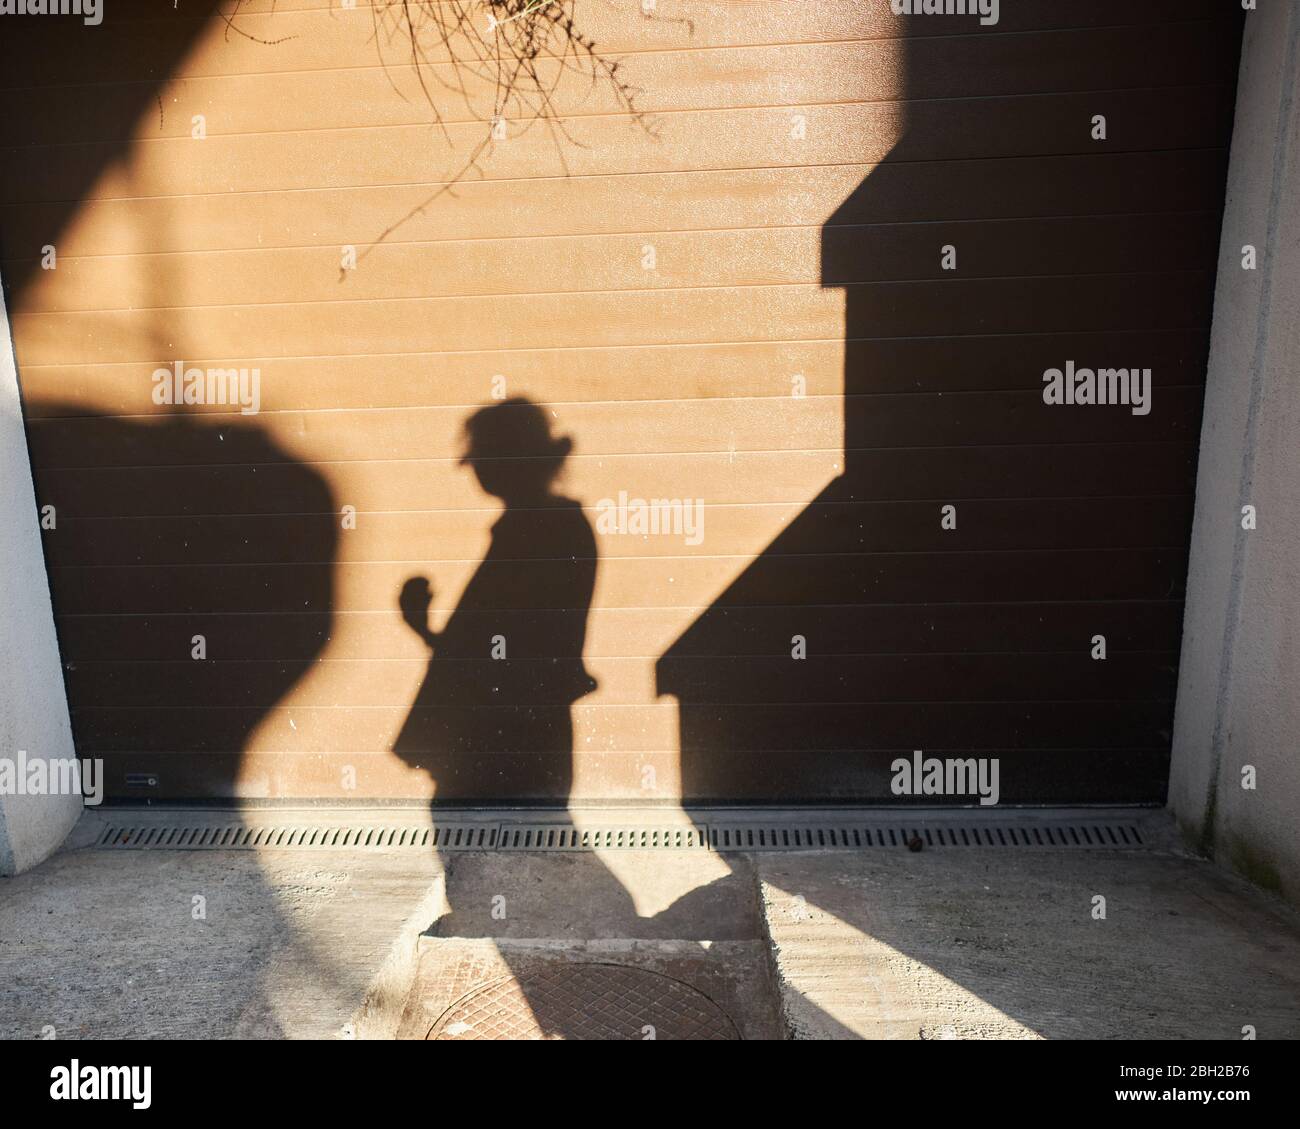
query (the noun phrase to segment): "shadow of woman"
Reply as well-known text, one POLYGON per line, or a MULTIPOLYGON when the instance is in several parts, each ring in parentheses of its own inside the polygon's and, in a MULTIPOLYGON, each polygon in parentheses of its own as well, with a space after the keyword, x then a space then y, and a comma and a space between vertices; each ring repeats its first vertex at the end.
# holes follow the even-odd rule
MULTIPOLYGON (((573 444, 570 438, 554 436, 543 408, 524 398, 513 398, 478 410, 465 422, 462 464, 471 467, 483 491, 504 503, 504 511, 492 528, 489 547, 441 632, 428 627, 434 589, 425 577, 410 577, 398 598, 404 619, 432 650, 429 667, 393 749, 405 763, 429 773, 434 782, 433 813, 448 807, 546 807, 548 825, 570 827, 567 807, 573 784, 574 729, 571 706, 597 687, 582 659, 597 567, 596 538, 579 502, 559 494, 556 484, 573 444)), ((435 930, 442 936, 527 935, 531 923, 498 921, 472 898, 473 879, 455 874, 451 859, 443 858, 451 914, 439 920, 435 930)), ((636 917, 626 890, 595 856, 585 856, 574 892, 585 901, 608 907, 620 921, 636 917)))
POLYGON ((555 482, 572 447, 571 439, 552 436, 544 411, 527 399, 515 398, 478 410, 465 425, 466 451, 460 463, 471 467, 484 491, 504 502, 505 510, 492 528, 490 546, 442 631, 431 631, 427 622, 434 592, 426 578, 408 579, 398 600, 404 619, 432 650, 428 671, 393 748, 407 764, 428 771, 435 783, 434 806, 564 806, 572 786, 573 704, 596 687, 583 662, 587 617, 594 589, 597 561, 595 538, 579 502, 556 493, 555 482))
MULTIPOLYGON (((421 576, 407 580, 398 599, 403 618, 431 649, 430 666, 393 748, 405 763, 428 772, 434 781, 433 815, 450 806, 550 808, 543 818, 550 827, 569 829, 574 747, 573 705, 597 687, 582 658, 598 560, 595 536, 580 503, 559 493, 556 484, 573 443, 552 434, 545 410, 525 398, 514 398, 476 411, 466 423, 464 464, 472 468, 482 489, 505 505, 492 529, 489 547, 441 632, 429 629, 432 584, 421 576)), ((537 960, 531 940, 544 939, 579 945, 610 939, 729 939, 748 934, 719 910, 745 903, 747 876, 718 861, 693 873, 723 876, 690 890, 652 918, 639 915, 632 893, 596 853, 583 851, 535 856, 442 856, 448 911, 427 930, 435 938, 489 938, 541 1024, 547 1024, 545 999, 533 999, 537 960)))

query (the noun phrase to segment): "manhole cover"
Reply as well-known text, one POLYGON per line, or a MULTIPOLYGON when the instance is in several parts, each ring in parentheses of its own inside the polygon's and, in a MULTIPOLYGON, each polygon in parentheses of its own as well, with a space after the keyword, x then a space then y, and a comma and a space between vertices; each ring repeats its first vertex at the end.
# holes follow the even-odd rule
POLYGON ((429 1032, 428 1040, 735 1040, 739 1036, 727 1015, 707 996, 680 981, 646 970, 622 965, 577 963, 555 966, 517 978, 509 976, 490 981, 461 998, 447 1010, 429 1032))

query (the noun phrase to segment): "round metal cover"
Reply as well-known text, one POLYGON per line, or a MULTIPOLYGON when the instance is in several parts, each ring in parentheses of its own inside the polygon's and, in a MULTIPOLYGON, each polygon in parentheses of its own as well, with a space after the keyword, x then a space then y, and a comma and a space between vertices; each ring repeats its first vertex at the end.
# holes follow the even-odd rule
POLYGON ((501 977, 472 990, 449 1008, 427 1034, 428 1040, 737 1040, 739 1035, 728 1016, 707 996, 687 984, 645 969, 613 964, 577 963, 553 966, 521 978, 501 977))

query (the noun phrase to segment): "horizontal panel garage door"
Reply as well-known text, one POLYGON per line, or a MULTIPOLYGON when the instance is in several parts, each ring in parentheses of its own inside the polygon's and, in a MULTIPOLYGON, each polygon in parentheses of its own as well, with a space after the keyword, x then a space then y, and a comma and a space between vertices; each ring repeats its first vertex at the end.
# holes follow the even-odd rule
POLYGON ((65 17, 5 18, 0 240, 65 675, 79 753, 104 759, 114 798, 426 799, 449 803, 967 801, 896 793, 893 762, 913 755, 997 759, 1003 803, 1160 802, 1166 782, 1198 437, 1239 38, 1237 6, 1202 0, 1002 2, 996 22, 841 0, 686 0, 342 6, 323 0, 170 4, 108 5, 99 27, 65 17))

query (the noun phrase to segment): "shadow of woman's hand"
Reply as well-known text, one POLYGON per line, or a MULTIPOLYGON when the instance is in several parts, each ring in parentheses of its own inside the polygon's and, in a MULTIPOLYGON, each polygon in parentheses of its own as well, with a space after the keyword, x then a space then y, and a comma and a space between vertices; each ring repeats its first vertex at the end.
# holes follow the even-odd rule
POLYGON ((436 642, 436 634, 429 629, 428 622, 429 611, 433 600, 433 590, 428 579, 421 576, 415 576, 408 579, 402 587, 398 602, 404 621, 432 648, 436 642))

